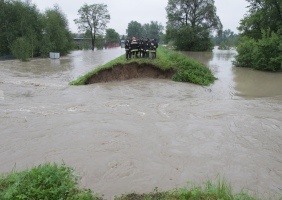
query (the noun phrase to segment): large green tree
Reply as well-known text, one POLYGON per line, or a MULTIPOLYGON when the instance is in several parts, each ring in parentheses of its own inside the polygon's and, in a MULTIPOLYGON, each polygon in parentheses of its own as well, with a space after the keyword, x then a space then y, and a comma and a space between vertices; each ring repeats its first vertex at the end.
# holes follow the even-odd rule
POLYGON ((106 44, 109 45, 113 43, 119 43, 120 41, 120 37, 118 33, 113 29, 109 28, 111 29, 106 29, 106 37, 105 35, 106 44))
POLYGON ((271 71, 282 71, 282 0, 246 0, 249 2, 248 11, 244 18, 241 20, 239 28, 238 28, 241 32, 239 39, 239 43, 237 49, 238 54, 235 58, 234 66, 245 67, 249 67, 260 70, 271 71))
POLYGON ((135 21, 131 21, 128 25, 128 27, 126 31, 127 32, 127 36, 130 38, 134 37, 141 38, 143 35, 143 31, 142 24, 138 23, 140 22, 135 21))
POLYGON ((74 22, 78 25, 78 29, 82 32, 87 33, 91 37, 92 45, 92 50, 94 50, 95 46, 95 41, 97 33, 98 34, 102 34, 105 30, 110 19, 110 17, 109 13, 107 9, 107 5, 103 4, 94 4, 90 5, 84 4, 78 11, 79 18, 74 20, 74 22))
POLYGON ((136 21, 132 21, 128 24, 127 33, 128 37, 130 38, 134 36, 134 37, 141 38, 149 38, 153 39, 154 38, 158 40, 159 41, 163 34, 163 32, 162 32, 164 28, 162 24, 157 22, 158 21, 152 21, 149 23, 142 24, 136 21))
POLYGON ((241 33, 242 36, 246 36, 250 38, 252 38, 256 40, 261 39, 263 35, 262 30, 269 30, 272 32, 277 33, 282 27, 282 1, 280 0, 246 0, 250 3, 248 7, 249 9, 244 18, 240 21, 240 25, 238 29, 241 33))
POLYGON ((46 56, 50 51, 57 52, 58 52, 62 55, 63 55, 67 54, 72 47, 73 42, 72 44, 73 39, 68 27, 68 22, 65 16, 57 5, 55 5, 53 9, 50 9, 46 10, 43 19, 44 23, 41 52, 46 56))
POLYGON ((18 38, 22 38, 30 44, 29 52, 24 55, 29 55, 29 57, 33 57, 34 53, 36 56, 38 53, 39 42, 43 25, 41 22, 41 16, 35 5, 31 4, 29 0, 24 2, 13 0, 1 0, 0 3, 0 55, 9 54, 13 53, 11 47, 16 48, 17 46, 13 44, 18 38))
POLYGON ((143 33, 142 37, 149 38, 153 39, 154 38, 158 40, 156 41, 160 41, 160 39, 163 34, 163 32, 161 32, 165 29, 164 28, 162 24, 157 22, 158 21, 151 21, 149 25, 148 23, 143 25, 142 28, 143 26, 143 33))
POLYGON ((222 29, 222 25, 219 18, 216 14, 216 8, 214 4, 214 0, 169 0, 166 9, 168 21, 167 24, 167 38, 174 41, 178 49, 183 50, 197 50, 195 51, 211 50, 212 48, 211 36, 210 33, 216 30, 218 31, 222 29))
POLYGON ((59 52, 63 55, 67 53, 72 47, 73 40, 68 29, 68 23, 66 18, 60 9, 56 5, 53 9, 49 9, 43 14, 39 12, 36 6, 29 1, 11 0, 0 0, 0 56, 13 54, 16 57, 25 61, 35 56, 47 56, 50 50, 59 52))

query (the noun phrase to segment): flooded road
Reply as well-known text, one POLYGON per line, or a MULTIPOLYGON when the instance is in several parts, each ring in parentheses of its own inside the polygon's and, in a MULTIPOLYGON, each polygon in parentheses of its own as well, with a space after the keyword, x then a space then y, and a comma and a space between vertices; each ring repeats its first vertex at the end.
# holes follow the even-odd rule
POLYGON ((19 171, 46 162, 63 162, 74 167, 81 176, 81 186, 90 188, 95 192, 105 194, 105 198, 112 199, 114 195, 130 192, 151 192, 155 186, 162 190, 186 186, 186 181, 202 182, 208 179, 215 180, 220 176, 230 181, 236 191, 243 188, 252 193, 267 198, 272 197, 276 199, 281 196, 282 182, 282 75, 232 67, 231 61, 235 55, 235 51, 220 51, 216 50, 212 53, 189 53, 190 56, 209 66, 218 79, 213 85, 206 87, 185 83, 179 83, 168 80, 140 79, 75 87, 68 86, 68 82, 96 67, 105 63, 123 53, 120 48, 98 51, 76 51, 60 60, 40 59, 25 63, 17 61, 0 61, 0 172, 8 172, 15 166, 19 171))

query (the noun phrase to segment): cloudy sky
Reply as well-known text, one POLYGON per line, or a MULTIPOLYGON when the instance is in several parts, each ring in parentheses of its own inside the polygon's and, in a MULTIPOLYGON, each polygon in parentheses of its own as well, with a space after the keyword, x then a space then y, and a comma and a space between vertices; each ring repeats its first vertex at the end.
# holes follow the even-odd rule
MULTIPOLYGON (((52 8, 56 4, 58 4, 62 11, 66 16, 69 22, 69 27, 72 32, 78 32, 77 27, 73 20, 77 18, 78 9, 84 5, 85 3, 89 5, 94 4, 102 3, 107 5, 111 18, 110 22, 107 27, 115 29, 119 34, 126 34, 127 25, 131 20, 136 21, 142 24, 146 23, 150 23, 152 21, 157 21, 165 26, 167 21, 165 8, 167 5, 168 0, 144 0, 140 1, 126 0, 31 0, 42 12, 48 8, 52 8)), ((242 19, 247 10, 246 7, 249 4, 244 0, 215 0, 215 5, 217 8, 217 14, 220 18, 224 29, 230 29, 236 33, 238 32, 236 28, 239 24, 240 19, 242 19)))

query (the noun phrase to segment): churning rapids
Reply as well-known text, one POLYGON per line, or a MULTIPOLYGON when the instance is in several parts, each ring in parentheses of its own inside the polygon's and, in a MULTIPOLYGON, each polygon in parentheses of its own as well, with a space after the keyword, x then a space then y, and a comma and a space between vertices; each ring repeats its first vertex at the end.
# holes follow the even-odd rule
POLYGON ((208 87, 157 79, 135 79, 118 82, 101 83, 84 86, 68 86, 68 82, 98 66, 103 64, 124 53, 120 48, 98 51, 75 51, 59 60, 43 59, 36 59, 29 62, 21 62, 13 60, 0 61, 0 172, 9 172, 15 166, 18 171, 47 162, 64 162, 75 169, 81 176, 81 185, 101 194, 105 194, 105 198, 112 199, 114 195, 131 192, 150 192, 156 187, 162 190, 186 186, 186 181, 202 182, 208 179, 215 180, 220 176, 226 178, 233 186, 236 192, 244 187, 248 192, 267 198, 281 196, 282 190, 282 74, 255 71, 248 69, 232 67, 231 61, 236 52, 215 50, 211 53, 188 53, 188 55, 209 66, 218 79, 214 84, 208 87))

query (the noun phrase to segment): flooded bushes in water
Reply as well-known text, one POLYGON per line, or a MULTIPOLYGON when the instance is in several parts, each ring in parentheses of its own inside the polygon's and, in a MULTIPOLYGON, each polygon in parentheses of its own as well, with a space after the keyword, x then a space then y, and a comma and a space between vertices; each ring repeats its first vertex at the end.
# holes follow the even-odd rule
POLYGON ((76 80, 71 82, 70 85, 83 85, 87 83, 88 79, 102 71, 108 69, 113 68, 118 65, 125 65, 134 63, 141 64, 147 64, 152 65, 157 68, 164 71, 167 70, 174 70, 175 72, 172 78, 175 81, 184 82, 188 82, 201 85, 208 85, 213 83, 216 79, 209 68, 198 62, 194 60, 176 52, 168 49, 164 47, 159 47, 157 51, 157 58, 152 60, 147 58, 137 58, 129 60, 126 60, 124 55, 121 56, 104 65, 99 67, 83 76, 80 77, 76 80))
POLYGON ((282 37, 275 33, 271 33, 264 32, 263 38, 256 41, 255 39, 246 37, 242 37, 239 44, 237 48, 238 54, 235 58, 236 60, 232 63, 236 66, 241 67, 249 67, 253 68, 257 70, 270 71, 276 72, 277 71, 282 71, 282 37))
MULTIPOLYGON (((74 174, 73 169, 64 165, 59 166, 56 164, 44 164, 34 168, 20 172, 12 172, 7 175, 0 177, 0 199, 3 200, 37 199, 56 199, 67 200, 65 199, 74 200, 102 200, 103 198, 98 195, 94 195, 92 191, 78 188, 78 176, 74 174)), ((188 187, 166 191, 159 191, 156 188, 153 192, 145 194, 139 194, 135 193, 125 194, 119 197, 115 197, 116 200, 142 200, 148 199, 169 200, 173 199, 175 200, 190 199, 215 200, 219 199, 230 200, 255 200, 255 198, 251 197, 245 193, 233 194, 231 186, 224 181, 219 180, 218 182, 214 184, 210 180, 200 185, 196 185, 192 183, 188 183, 188 187)))

